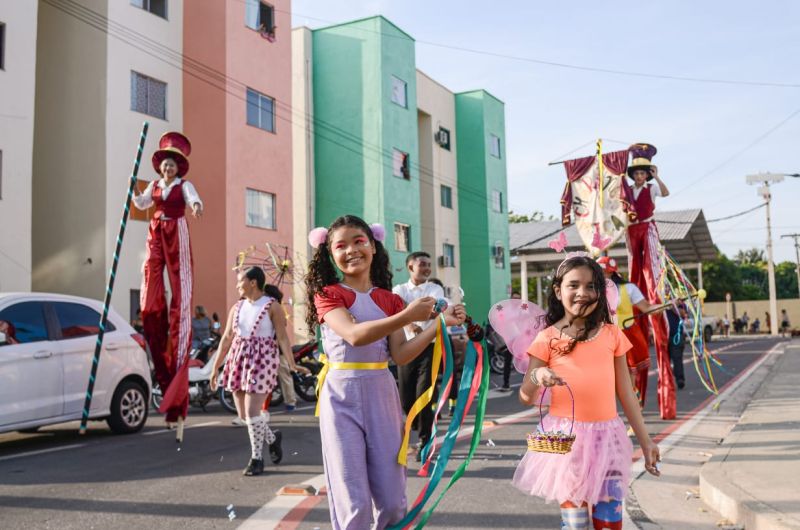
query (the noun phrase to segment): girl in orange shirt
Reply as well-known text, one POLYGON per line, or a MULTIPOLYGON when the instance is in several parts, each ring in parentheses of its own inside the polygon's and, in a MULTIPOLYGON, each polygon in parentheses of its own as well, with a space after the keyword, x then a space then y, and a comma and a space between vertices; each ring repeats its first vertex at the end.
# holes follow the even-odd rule
POLYGON ((644 454, 646 471, 658 477, 659 449, 647 433, 628 373, 626 353, 632 344, 611 321, 606 298, 604 275, 599 265, 588 256, 572 256, 563 261, 556 271, 548 296, 547 328, 538 335, 528 350, 531 360, 519 393, 520 402, 527 405, 534 405, 539 387, 552 389, 551 408, 538 427, 540 431, 569 431, 573 418, 573 401, 570 392, 574 395, 574 426, 572 432, 577 435, 571 451, 565 455, 528 451, 518 466, 513 479, 514 485, 525 493, 560 503, 563 529, 622 529, 622 501, 628 486, 633 448, 623 423, 617 414, 615 396, 619 399, 626 416, 636 435, 644 454))

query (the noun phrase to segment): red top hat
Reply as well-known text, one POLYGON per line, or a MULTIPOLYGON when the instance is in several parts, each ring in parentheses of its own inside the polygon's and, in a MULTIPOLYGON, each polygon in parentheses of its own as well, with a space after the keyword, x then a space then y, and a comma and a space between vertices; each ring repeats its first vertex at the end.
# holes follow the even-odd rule
POLYGON ((188 157, 191 151, 191 144, 188 138, 179 132, 167 132, 159 139, 159 150, 154 153, 152 159, 153 166, 156 172, 160 174, 160 166, 163 160, 169 158, 174 160, 178 167, 178 176, 185 178, 189 170, 189 164, 188 157))

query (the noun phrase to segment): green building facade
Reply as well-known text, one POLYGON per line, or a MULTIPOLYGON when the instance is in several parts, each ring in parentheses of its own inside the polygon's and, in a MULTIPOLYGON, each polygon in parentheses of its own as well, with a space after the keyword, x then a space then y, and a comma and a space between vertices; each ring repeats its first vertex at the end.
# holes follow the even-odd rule
MULTIPOLYGON (((396 284, 408 280, 404 262, 407 253, 422 248, 421 233, 420 176, 415 50, 414 39, 383 17, 377 16, 312 31, 311 62, 313 71, 314 183, 315 225, 326 226, 340 215, 348 213, 360 216, 369 223, 378 222, 386 226, 387 238, 385 244, 391 258, 396 284)), ((505 151, 504 104, 484 90, 455 94, 459 218, 459 266, 468 312, 478 321, 485 320, 491 304, 509 296, 510 278, 505 151)))
POLYGON ((397 282, 407 281, 404 259, 420 242, 419 167, 415 160, 418 149, 416 87, 415 44, 412 38, 383 17, 378 16, 313 31, 313 82, 315 161, 315 208, 317 225, 326 226, 338 216, 349 213, 362 217, 369 223, 381 222, 387 229, 386 247, 389 252, 397 282), (397 242, 399 236, 407 241, 397 242))
POLYGON ((461 280, 464 287, 468 313, 478 320, 484 320, 492 304, 510 297, 510 277, 506 166, 505 161, 505 136, 504 103, 484 90, 478 90, 456 94, 456 135, 459 144, 458 153, 459 228, 461 252, 461 280))

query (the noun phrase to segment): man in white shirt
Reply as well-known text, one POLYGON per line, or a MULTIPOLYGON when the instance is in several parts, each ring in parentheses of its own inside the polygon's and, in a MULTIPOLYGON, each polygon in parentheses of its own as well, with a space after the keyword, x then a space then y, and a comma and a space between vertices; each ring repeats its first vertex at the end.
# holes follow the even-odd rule
MULTIPOLYGON (((432 271, 430 254, 419 251, 409 254, 405 261, 410 277, 409 281, 394 287, 393 292, 402 298, 406 304, 423 297, 432 297, 438 300, 444 298, 444 290, 438 285, 428 281, 432 271)), ((430 386, 432 365, 433 342, 415 359, 406 365, 398 366, 398 378, 400 398, 406 415, 418 397, 430 386)), ((419 436, 415 457, 420 460, 420 451, 430 438, 433 421, 433 411, 429 405, 420 412, 415 421, 415 426, 419 436)), ((436 324, 436 319, 426 321, 415 322, 404 329, 407 339, 411 339, 427 327, 436 324)))

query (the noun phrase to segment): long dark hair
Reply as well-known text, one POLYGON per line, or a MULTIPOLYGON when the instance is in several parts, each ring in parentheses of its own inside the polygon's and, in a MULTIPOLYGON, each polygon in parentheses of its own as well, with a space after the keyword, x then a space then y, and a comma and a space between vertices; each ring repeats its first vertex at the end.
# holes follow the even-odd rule
POLYGON ((605 288, 605 280, 603 271, 596 261, 587 256, 577 256, 565 260, 558 268, 548 292, 548 310, 545 318, 547 325, 554 325, 564 317, 566 313, 563 304, 556 296, 556 287, 560 287, 564 276, 571 270, 582 267, 588 268, 592 273, 592 283, 597 294, 596 305, 595 309, 588 315, 581 315, 585 320, 584 327, 578 336, 569 340, 567 346, 563 348, 553 348, 551 342, 551 349, 561 354, 566 354, 572 351, 579 341, 587 340, 591 333, 601 325, 612 322, 609 310, 605 288))
POLYGON ((388 253, 382 243, 374 238, 371 227, 362 219, 353 215, 345 215, 335 219, 328 229, 328 237, 325 243, 320 245, 313 254, 305 280, 308 305, 306 321, 309 331, 314 330, 318 319, 315 303, 315 297, 318 293, 323 295, 323 288, 340 282, 339 274, 332 257, 329 246, 332 233, 337 229, 343 227, 351 227, 361 230, 375 246, 376 252, 372 260, 370 271, 370 279, 373 286, 385 289, 391 290, 393 277, 388 253))

